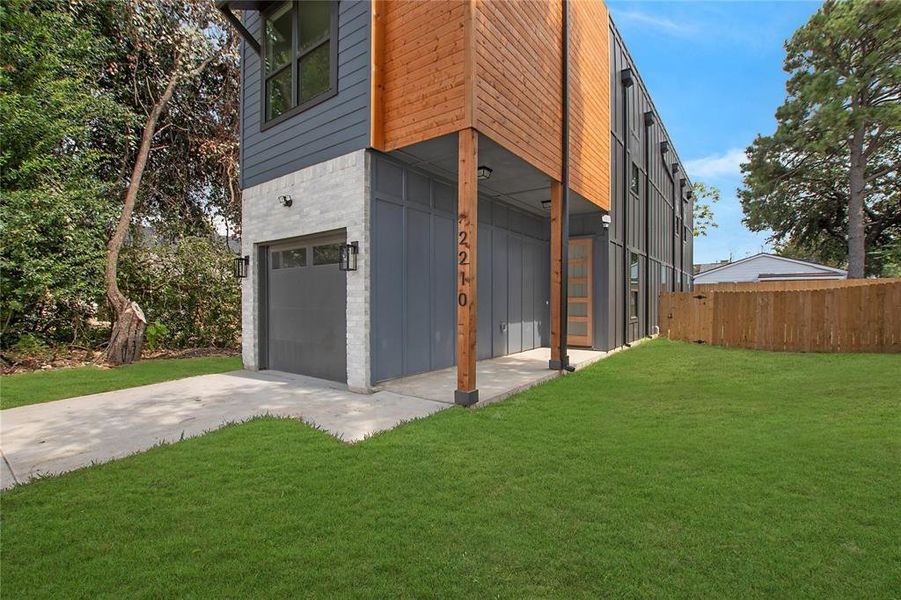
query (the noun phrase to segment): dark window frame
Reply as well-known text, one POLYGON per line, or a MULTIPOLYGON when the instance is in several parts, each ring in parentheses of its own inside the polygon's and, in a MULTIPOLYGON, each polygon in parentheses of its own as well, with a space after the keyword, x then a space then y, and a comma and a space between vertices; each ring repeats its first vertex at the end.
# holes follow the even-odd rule
POLYGON ((637 197, 640 195, 641 185, 641 169, 638 164, 633 161, 631 162, 632 167, 630 175, 629 189, 632 194, 637 197))
POLYGON ((630 267, 629 304, 629 318, 630 322, 635 322, 639 320, 641 289, 641 256, 637 253, 633 252, 629 252, 630 258, 630 267), (633 278, 633 265, 635 269, 633 278))
POLYGON ((338 69, 338 32, 339 0, 330 0, 330 22, 328 35, 318 40, 308 48, 301 52, 299 48, 300 3, 288 0, 274 3, 260 14, 262 37, 260 61, 260 129, 264 131, 333 97, 338 93, 337 73, 338 69), (267 19, 286 4, 290 5, 292 27, 291 58, 288 64, 281 67, 270 74, 266 74, 266 59, 268 48, 265 30, 267 19), (326 43, 329 43, 329 89, 301 104, 298 103, 300 92, 300 63, 303 58, 326 43), (267 121, 269 98, 267 92, 267 83, 285 69, 291 69, 291 108, 267 121))

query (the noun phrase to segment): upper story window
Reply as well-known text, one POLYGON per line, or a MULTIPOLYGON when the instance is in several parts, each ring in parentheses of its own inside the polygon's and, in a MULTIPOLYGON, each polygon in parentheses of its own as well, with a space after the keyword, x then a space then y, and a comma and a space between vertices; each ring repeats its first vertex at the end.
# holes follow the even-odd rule
POLYGON ((329 0, 308 0, 304 2, 281 2, 264 15, 263 70, 264 125, 270 125, 312 106, 333 95, 337 88, 337 2, 329 0))

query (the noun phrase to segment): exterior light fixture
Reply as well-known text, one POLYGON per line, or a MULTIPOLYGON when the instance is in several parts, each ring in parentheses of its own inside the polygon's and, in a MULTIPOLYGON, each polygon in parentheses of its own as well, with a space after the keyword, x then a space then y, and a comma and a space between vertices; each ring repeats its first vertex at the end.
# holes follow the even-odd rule
POLYGON ((649 127, 656 124, 656 118, 653 112, 649 111, 644 114, 644 124, 649 127))
POLYGON ((289 195, 281 195, 278 199, 283 206, 287 208, 287 207, 291 207, 293 204, 293 198, 289 195))
POLYGON ((663 142, 660 142, 660 150, 663 155, 667 154, 669 150, 669 142, 665 141, 661 141, 663 142))
POLYGON ((601 218, 602 225, 604 229, 608 229, 611 223, 611 218, 609 214, 604 214, 601 218))
POLYGON ((545 200, 541 200, 542 207, 546 210, 550 210, 551 206, 551 201, 552 200, 549 199, 545 200))
POLYGON ((246 278, 248 273, 248 268, 250 260, 249 254, 242 257, 235 257, 233 267, 233 274, 235 278, 246 278))
POLYGON ((342 245, 339 260, 339 271, 357 271, 357 258, 359 251, 359 245, 357 241, 355 241, 348 244, 342 245))
POLYGON ((673 175, 677 174, 679 170, 679 165, 677 162, 673 162, 671 166, 671 170, 673 175))
POLYGON ((477 169, 477 176, 478 180, 485 180, 489 179, 494 170, 484 165, 480 165, 477 169))
POLYGON ((631 68, 626 68, 621 71, 621 81, 624 87, 631 87, 634 83, 633 72, 631 68))

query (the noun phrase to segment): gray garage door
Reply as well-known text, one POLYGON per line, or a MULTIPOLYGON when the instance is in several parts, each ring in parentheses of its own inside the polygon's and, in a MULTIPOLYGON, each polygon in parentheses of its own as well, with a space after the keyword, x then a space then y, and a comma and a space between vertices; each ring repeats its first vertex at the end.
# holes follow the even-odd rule
POLYGON ((346 382, 346 273, 339 270, 338 261, 341 246, 345 241, 344 237, 313 238, 270 247, 268 259, 268 319, 268 368, 337 381, 346 382))

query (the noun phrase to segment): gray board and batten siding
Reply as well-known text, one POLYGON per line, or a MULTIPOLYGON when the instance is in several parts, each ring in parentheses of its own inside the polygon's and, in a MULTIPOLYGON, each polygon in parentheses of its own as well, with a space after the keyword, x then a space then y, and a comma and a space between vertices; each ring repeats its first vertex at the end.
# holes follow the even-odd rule
MULTIPOLYGON (((372 310, 371 350, 373 382, 449 367, 455 364, 456 322, 456 185, 411 168, 382 154, 372 153, 372 244, 373 252, 371 294, 372 310)), ((478 359, 498 357, 548 345, 549 341, 549 225, 546 217, 520 211, 483 196, 479 202, 478 247, 478 359)))
POLYGON ((607 348, 617 347, 653 333, 658 320, 657 299, 659 292, 690 290, 692 263, 692 204, 683 196, 691 185, 650 96, 622 39, 611 20, 610 25, 611 145, 611 222, 602 258, 607 279, 606 328, 602 333, 607 348), (638 319, 629 319, 629 294, 626 288, 630 275, 630 254, 639 256, 639 288, 638 319), (630 88, 624 85, 621 74, 624 69, 631 69, 634 83, 630 88), (637 194, 631 191, 633 163, 638 171, 637 194), (656 117, 653 125, 646 124, 645 113, 651 113, 656 117), (673 175, 672 163, 680 164, 679 172, 673 175), (661 145, 665 141, 669 151, 663 154, 661 145), (685 190, 679 187, 683 177, 686 181, 685 190))
MULTIPOLYGON (((262 60, 246 43, 242 43, 241 164, 241 188, 245 189, 318 163, 368 147, 370 140, 370 3, 365 0, 341 0, 338 7, 337 94, 312 107, 273 126, 264 129, 261 112, 262 108, 260 69, 262 60)), ((245 26, 257 39, 261 39, 261 16, 257 11, 244 11, 245 26)))

